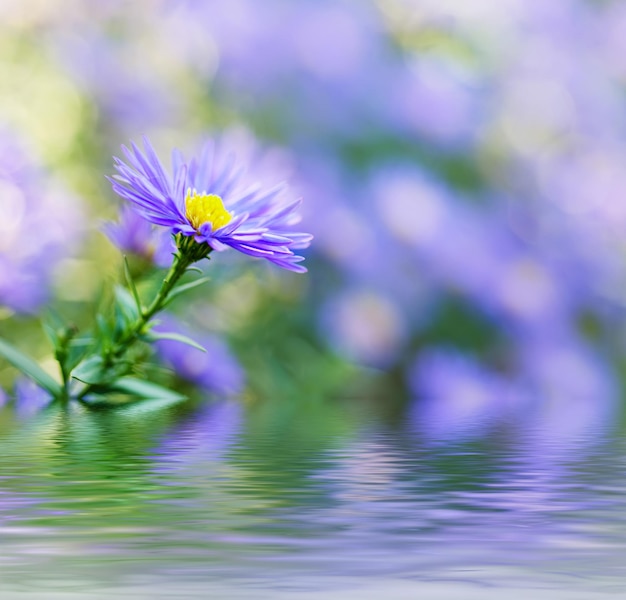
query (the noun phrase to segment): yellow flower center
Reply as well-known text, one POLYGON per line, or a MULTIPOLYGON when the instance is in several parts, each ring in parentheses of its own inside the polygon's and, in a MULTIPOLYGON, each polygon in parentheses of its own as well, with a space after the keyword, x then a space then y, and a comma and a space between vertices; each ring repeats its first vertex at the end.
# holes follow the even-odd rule
POLYGON ((213 194, 199 194, 194 190, 189 189, 185 200, 186 216, 193 227, 197 230, 205 223, 210 223, 214 231, 226 225, 231 221, 233 217, 225 208, 222 200, 220 196, 213 194))

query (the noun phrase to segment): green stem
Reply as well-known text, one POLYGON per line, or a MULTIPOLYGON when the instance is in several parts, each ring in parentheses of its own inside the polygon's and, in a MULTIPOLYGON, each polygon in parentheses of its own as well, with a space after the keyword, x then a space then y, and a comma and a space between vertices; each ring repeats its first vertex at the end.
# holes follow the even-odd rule
MULTIPOLYGON (((146 332, 146 327, 152 318, 166 306, 169 296, 181 278, 192 264, 208 256, 212 249, 206 244, 199 244, 191 237, 179 236, 177 240, 178 250, 174 258, 174 262, 166 275, 160 288, 152 302, 146 309, 142 310, 138 319, 127 331, 103 356, 105 369, 109 368, 122 358, 126 353, 146 332)), ((96 387, 88 384, 79 394, 78 399, 82 399, 96 387)))
POLYGON ((62 382, 62 386, 61 395, 58 399, 64 403, 68 402, 70 398, 70 379, 69 374, 62 364, 61 366, 62 382))
POLYGON ((161 311, 165 304, 170 293, 187 269, 194 261, 188 256, 177 254, 173 264, 166 276, 160 289, 150 306, 142 312, 139 318, 126 334, 117 343, 106 355, 111 359, 116 359, 123 355, 126 351, 144 332, 145 327, 156 313, 161 311))
POLYGON ((55 357, 59 365, 62 383, 60 394, 56 398, 65 404, 70 398, 70 373, 66 366, 69 350, 69 346, 78 331, 74 326, 67 328, 62 332, 60 342, 55 353, 55 357))

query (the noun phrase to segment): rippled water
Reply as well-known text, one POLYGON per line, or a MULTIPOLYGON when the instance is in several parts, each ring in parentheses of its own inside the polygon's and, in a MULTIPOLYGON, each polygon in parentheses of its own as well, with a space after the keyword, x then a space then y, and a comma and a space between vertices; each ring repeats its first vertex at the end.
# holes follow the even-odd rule
POLYGON ((626 594, 626 447, 616 413, 599 420, 574 418, 565 411, 547 418, 493 420, 468 426, 424 420, 418 409, 355 401, 283 402, 182 404, 168 407, 147 403, 112 410, 52 409, 25 415, 7 408, 0 415, 0 597, 65 598, 142 597, 291 598, 585 598, 626 594))

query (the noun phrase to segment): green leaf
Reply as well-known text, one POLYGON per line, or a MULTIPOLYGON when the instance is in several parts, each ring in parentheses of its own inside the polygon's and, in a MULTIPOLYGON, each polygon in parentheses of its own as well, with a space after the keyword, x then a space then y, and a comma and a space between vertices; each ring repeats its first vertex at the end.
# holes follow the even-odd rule
POLYGON ((154 383, 130 377, 123 377, 110 386, 111 389, 147 399, 176 400, 182 400, 187 398, 185 396, 154 383))
POLYGON ((88 337, 84 337, 72 339, 69 343, 70 347, 83 348, 88 346, 94 343, 94 338, 89 336, 88 337))
POLYGON ((5 341, 0 340, 0 354, 11 364, 33 380, 40 386, 50 392, 53 396, 58 397, 62 395, 62 386, 39 366, 35 361, 5 341))
POLYGON ((59 347, 64 332, 67 332, 65 324, 57 314, 51 310, 48 310, 46 315, 42 319, 42 327, 46 335, 49 339, 55 349, 59 347))
POLYGON ((166 305, 170 303, 174 299, 180 295, 198 287, 202 285, 211 279, 207 277, 203 277, 201 278, 185 284, 180 285, 174 288, 170 293, 166 301, 166 305))
POLYGON ((157 332, 152 331, 144 336, 144 339, 150 342, 162 340, 167 340, 176 341, 192 347, 206 353, 207 351, 205 348, 189 337, 177 333, 157 332))
POLYGON ((78 366, 71 371, 70 375, 72 378, 87 384, 94 385, 101 383, 103 360, 101 356, 97 355, 92 355, 78 364, 78 366))
POLYGON ((55 349, 59 346, 60 339, 58 329, 43 321, 42 326, 43 330, 55 349))
POLYGON ((116 285, 114 291, 117 305, 121 310, 123 314, 128 320, 130 323, 138 319, 140 315, 140 309, 137 305, 133 296, 126 288, 116 285))
POLYGON ((68 357, 66 363, 66 368, 70 371, 75 368, 82 359, 83 359, 86 352, 95 342, 94 338, 90 337, 82 337, 80 338, 72 339, 69 343, 69 348, 68 357))
POLYGON ((140 298, 131 274, 128 262, 127 256, 125 254, 124 259, 124 267, 125 277, 132 294, 135 301, 137 310, 140 315, 143 309, 140 298))
POLYGON ((111 338, 111 329, 108 323, 106 318, 101 312, 96 315, 96 327, 98 335, 101 339, 105 340, 111 338))
POLYGON ((65 324, 64 320, 60 316, 57 312, 52 309, 48 309, 46 312, 45 321, 52 327, 59 329, 63 328, 65 324))

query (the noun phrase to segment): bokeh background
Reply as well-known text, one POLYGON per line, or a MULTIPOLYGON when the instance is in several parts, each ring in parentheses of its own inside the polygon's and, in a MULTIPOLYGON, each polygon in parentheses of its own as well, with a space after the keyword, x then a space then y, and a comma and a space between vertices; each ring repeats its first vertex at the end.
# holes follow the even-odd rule
POLYGON ((208 598, 315 598, 573 598, 622 597, 626 586, 626 422, 623 406, 626 366, 626 1, 608 0, 0 0, 0 336, 35 357, 51 374, 57 370, 40 319, 60 318, 85 330, 110 303, 113 285, 124 280, 121 245, 146 292, 162 278, 168 242, 125 211, 107 181, 122 145, 147 135, 165 161, 174 146, 188 155, 208 136, 236 153, 264 185, 288 180, 292 194, 303 197, 301 229, 315 234, 302 276, 230 251, 213 256, 203 267, 212 281, 172 307, 160 326, 191 335, 209 352, 160 341, 155 365, 138 373, 190 397, 178 403, 147 401, 117 406, 49 405, 49 398, 0 358, 0 585, 2 598, 208 598))
MULTIPOLYGON (((160 359, 184 381, 218 396, 233 395, 250 400, 281 397, 295 403, 357 394, 384 403, 391 395, 421 406, 411 417, 419 428, 426 417, 429 431, 456 435, 474 417, 495 411, 499 416, 543 415, 557 427, 578 429, 598 419, 614 419, 623 388, 626 252, 626 3, 608 0, 297 0, 161 1, 1 0, 0 13, 0 333, 53 369, 50 349, 36 317, 51 310, 83 328, 92 323, 95 303, 121 274, 121 255, 102 230, 106 222, 118 218, 119 203, 106 180, 120 145, 147 135, 165 158, 174 146, 190 153, 205 136, 215 136, 245 159, 263 182, 288 181, 303 201, 303 228, 316 236, 307 256, 308 275, 294 275, 239 256, 220 255, 206 267, 213 281, 170 317, 169 326, 192 332, 210 350, 206 356, 192 349, 161 345, 160 359)), ((9 397, 28 388, 7 365, 0 363, 0 383, 9 397)), ((149 249, 138 242, 134 270, 149 272, 149 249)))

